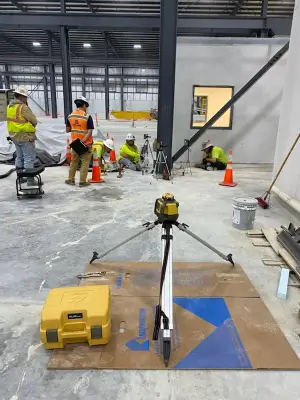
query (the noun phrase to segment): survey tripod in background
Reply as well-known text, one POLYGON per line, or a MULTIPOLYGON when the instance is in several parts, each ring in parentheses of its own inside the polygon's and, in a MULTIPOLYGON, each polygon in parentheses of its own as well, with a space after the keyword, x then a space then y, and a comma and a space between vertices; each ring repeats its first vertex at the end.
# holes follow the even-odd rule
POLYGON ((190 236, 212 251, 224 260, 229 262, 234 266, 232 258, 232 254, 225 255, 189 230, 187 225, 178 222, 178 210, 179 204, 171 193, 166 193, 160 198, 156 199, 154 210, 157 220, 153 222, 148 222, 143 225, 144 229, 101 254, 94 252, 90 263, 102 258, 111 252, 122 246, 146 232, 151 230, 158 225, 162 226, 161 238, 162 248, 161 255, 162 265, 159 292, 159 301, 156 307, 156 312, 154 324, 154 329, 152 339, 160 343, 159 349, 165 365, 167 368, 171 355, 171 347, 173 327, 173 281, 172 277, 173 271, 173 227, 176 227, 190 236))
POLYGON ((192 172, 190 160, 190 155, 191 151, 190 146, 190 141, 189 139, 185 139, 184 142, 184 144, 187 148, 187 160, 185 161, 181 161, 180 169, 183 169, 182 174, 183 177, 186 173, 190 173, 191 176, 192 174, 192 172))
POLYGON ((155 166, 155 160, 154 153, 151 147, 149 140, 152 137, 144 133, 144 143, 141 149, 141 154, 142 168, 142 172, 144 175, 144 172, 148 172, 151 161, 152 160, 151 174, 153 174, 155 166))

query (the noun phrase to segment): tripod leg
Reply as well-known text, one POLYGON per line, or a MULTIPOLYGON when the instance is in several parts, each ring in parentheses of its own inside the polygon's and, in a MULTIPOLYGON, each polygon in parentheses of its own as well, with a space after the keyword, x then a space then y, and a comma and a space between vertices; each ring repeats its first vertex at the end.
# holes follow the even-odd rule
POLYGON ((186 233, 190 236, 212 251, 224 260, 230 262, 234 267, 234 263, 232 259, 232 254, 228 254, 227 256, 215 248, 195 234, 188 229, 187 228, 185 224, 182 224, 178 223, 175 225, 179 228, 178 229, 186 233))
POLYGON ((146 232, 154 228, 157 224, 156 222, 152 222, 154 223, 149 223, 145 228, 134 235, 123 241, 112 248, 101 254, 100 255, 96 252, 93 253, 93 256, 90 262, 90 264, 97 259, 101 259, 102 258, 113 251, 127 243, 146 232))
POLYGON ((173 291, 172 268, 172 261, 173 257, 172 250, 173 234, 171 226, 168 231, 163 227, 162 230, 162 262, 163 262, 165 250, 166 240, 166 235, 169 234, 170 236, 170 245, 167 264, 166 270, 165 277, 162 289, 161 306, 163 313, 161 317, 160 331, 161 345, 161 351, 164 361, 166 368, 169 362, 171 350, 171 345, 173 326, 173 291))

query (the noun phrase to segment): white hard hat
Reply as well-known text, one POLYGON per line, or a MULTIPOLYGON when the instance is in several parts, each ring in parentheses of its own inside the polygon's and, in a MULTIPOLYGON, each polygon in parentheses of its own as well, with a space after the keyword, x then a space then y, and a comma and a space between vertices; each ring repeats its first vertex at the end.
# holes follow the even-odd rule
POLYGON ((112 150, 114 150, 114 143, 112 139, 107 139, 103 142, 106 147, 112 150))
POLYGON ((209 148, 215 146, 211 143, 209 141, 202 150, 203 151, 209 148))
POLYGON ((86 98, 87 97, 82 96, 78 96, 80 97, 76 98, 74 102, 75 104, 79 101, 86 103, 87 107, 89 107, 89 104, 86 98))
POLYGON ((126 137, 126 140, 129 141, 134 141, 135 140, 135 136, 131 133, 128 133, 126 137))
POLYGON ((23 86, 21 86, 17 87, 14 91, 14 93, 22 95, 26 97, 28 97, 28 92, 27 88, 23 86))

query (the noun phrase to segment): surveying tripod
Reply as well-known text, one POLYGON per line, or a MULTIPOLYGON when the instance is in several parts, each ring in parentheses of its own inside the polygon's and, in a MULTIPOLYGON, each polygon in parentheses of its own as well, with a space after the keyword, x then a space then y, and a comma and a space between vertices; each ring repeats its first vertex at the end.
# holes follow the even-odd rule
POLYGON ((101 259, 108 254, 146 232, 151 230, 158 225, 162 225, 162 232, 161 236, 162 248, 162 265, 159 294, 159 302, 156 308, 156 312, 152 339, 155 341, 160 340, 160 353, 162 356, 166 367, 168 366, 171 354, 171 346, 173 326, 173 282, 172 277, 173 263, 173 226, 177 227, 181 231, 183 231, 219 256, 224 260, 229 262, 234 266, 232 258, 232 254, 225 255, 189 230, 188 225, 179 223, 177 220, 179 215, 178 212, 179 203, 174 198, 173 194, 164 194, 162 197, 156 200, 154 212, 158 217, 156 221, 143 224, 144 229, 110 249, 100 255, 94 251, 90 264, 97 259, 101 259))
POLYGON ((149 140, 152 137, 150 136, 145 134, 144 137, 145 142, 144 143, 141 149, 141 157, 143 157, 144 158, 143 163, 143 168, 142 173, 143 171, 143 174, 145 169, 147 173, 148 172, 149 164, 149 153, 152 159, 152 166, 151 175, 154 171, 154 164, 155 162, 153 153, 149 140))

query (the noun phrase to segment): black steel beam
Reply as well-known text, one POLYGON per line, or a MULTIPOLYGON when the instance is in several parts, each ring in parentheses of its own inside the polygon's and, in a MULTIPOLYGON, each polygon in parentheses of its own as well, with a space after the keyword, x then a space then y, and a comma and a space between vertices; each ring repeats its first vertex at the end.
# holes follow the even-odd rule
POLYGON ((69 36, 67 28, 61 26, 60 31, 61 44, 62 62, 63 88, 64 108, 65 117, 68 117, 72 111, 72 91, 71 76, 70 55, 69 36))
POLYGON ((4 81, 2 76, 2 72, 0 72, 0 88, 3 89, 4 89, 4 81))
POLYGON ((22 44, 15 40, 7 36, 1 32, 0 34, 0 38, 1 38, 6 42, 26 52, 30 55, 34 55, 34 53, 28 48, 22 44))
POLYGON ((16 7, 23 12, 27 13, 25 12, 27 12, 27 8, 18 3, 18 1, 14 0, 10 0, 11 3, 16 7))
POLYGON ((235 5, 234 8, 230 14, 232 16, 236 16, 240 10, 243 6, 248 0, 238 0, 235 5))
POLYGON ((86 3, 90 11, 94 14, 95 14, 95 11, 91 4, 90 0, 85 0, 86 3))
MULTIPOLYGON (((244 85, 229 101, 198 131, 193 135, 189 142, 189 146, 192 146, 208 129, 212 127, 214 123, 218 121, 220 117, 228 111, 248 90, 268 71, 282 58, 289 48, 289 42, 273 56, 264 67, 259 70, 257 74, 244 85)), ((189 148, 185 145, 174 154, 172 158, 173 162, 177 161, 189 148)))
MULTIPOLYGON (((50 83, 51 103, 51 110, 52 118, 57 118, 57 104, 56 91, 55 72, 55 65, 52 63, 49 64, 50 83)), ((49 50, 49 56, 52 57, 53 55, 53 47, 52 38, 50 35, 48 40, 49 50)))
MULTIPOLYGON (((158 79, 160 75, 138 75, 132 74, 128 75, 116 74, 110 74, 110 78, 120 78, 123 76, 124 79, 158 79)), ((8 76, 25 76, 34 77, 32 76, 40 77, 44 75, 49 76, 50 76, 50 72, 38 72, 10 71, 5 73, 8 76)), ((105 76, 104 74, 88 73, 90 74, 84 73, 72 73, 72 77, 76 77, 81 78, 83 77, 88 78, 100 78, 105 76)), ((59 73, 56 73, 57 76, 61 76, 63 74, 59 73)))
POLYGON ((108 33, 106 31, 105 35, 106 33, 108 43, 110 46, 112 50, 118 59, 119 58, 120 58, 119 54, 112 42, 110 37, 108 33))
POLYGON ((10 89, 10 79, 9 75, 6 75, 7 72, 8 74, 9 70, 8 66, 6 63, 4 67, 5 69, 4 77, 5 87, 6 89, 10 89))
POLYGON ((167 158, 167 162, 170 169, 172 168, 172 151, 173 129, 174 96, 175 78, 176 53, 177 35, 177 22, 178 0, 161 0, 161 9, 160 52, 160 70, 159 83, 158 106, 159 113, 158 114, 157 141, 166 146, 165 150, 165 154, 167 158))
MULTIPOLYGON (((151 59, 138 59, 140 58, 132 59, 114 59, 92 58, 76 58, 71 58, 71 65, 88 66, 99 66, 103 65, 118 66, 139 66, 158 67, 160 61, 151 59)), ((0 62, 13 64, 14 63, 28 65, 35 65, 39 64, 43 65, 46 63, 54 63, 60 65, 61 63, 61 58, 52 56, 53 57, 39 56, 31 56, 27 58, 18 56, 2 55, 1 56, 0 62)))
POLYGON ((124 111, 124 83, 123 66, 121 69, 121 73, 120 90, 120 103, 121 103, 120 105, 121 111, 124 111))
POLYGON ((278 241, 288 252, 296 261, 299 265, 296 269, 299 274, 300 272, 300 246, 294 239, 288 231, 284 230, 283 230, 278 234, 277 239, 278 241))
MULTIPOLYGON (((20 14, 12 13, 0 13, 0 26, 5 29, 14 28, 47 29, 56 28, 63 26, 73 29, 94 29, 106 31, 155 32, 159 31, 160 25, 160 21, 159 17, 129 16, 131 17, 121 16, 107 16, 91 14, 77 15, 79 14, 37 13, 39 14, 29 13, 20 14)), ((242 17, 236 18, 229 16, 215 17, 209 16, 182 18, 178 18, 178 34, 191 33, 199 36, 202 28, 215 29, 234 29, 257 30, 264 29, 265 20, 260 17, 242 17)), ((290 33, 292 17, 282 17, 278 18, 267 18, 267 26, 272 23, 274 28, 274 32, 277 34, 276 28, 281 29, 281 24, 285 25, 286 34, 290 33)))
MULTIPOLYGON (((104 68, 105 68, 105 116, 107 121, 109 118, 109 107, 110 109, 109 100, 109 66, 107 63, 104 68)), ((108 35, 105 31, 104 35, 105 43, 105 57, 107 60, 108 56, 108 35)))
POLYGON ((47 66, 44 66, 44 74, 45 72, 43 79, 44 92, 44 96, 45 112, 47 116, 50 115, 49 99, 48 88, 48 79, 46 75, 47 71, 47 66))
MULTIPOLYGON (((83 67, 83 73, 81 77, 82 79, 82 96, 86 97, 86 83, 85 79, 86 75, 85 71, 86 71, 85 67, 83 67)), ((73 74, 72 75, 73 77, 73 74)))

